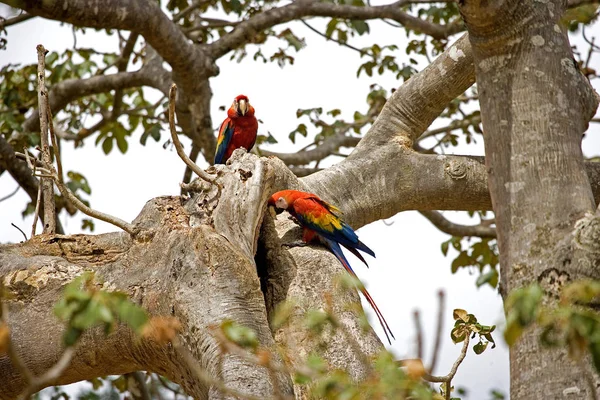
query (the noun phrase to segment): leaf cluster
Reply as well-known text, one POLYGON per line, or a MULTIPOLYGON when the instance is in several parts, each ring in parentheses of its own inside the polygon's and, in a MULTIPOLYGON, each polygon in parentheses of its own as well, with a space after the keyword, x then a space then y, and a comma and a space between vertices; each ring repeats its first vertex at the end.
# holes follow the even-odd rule
POLYGON ((518 289, 511 293, 506 302, 505 307, 507 311, 507 324, 504 334, 505 339, 509 345, 514 344, 522 335, 525 330, 536 324, 540 330, 540 341, 542 345, 550 347, 562 347, 567 349, 570 357, 574 360, 580 360, 587 354, 591 354, 595 369, 600 373, 600 313, 596 310, 600 300, 600 281, 588 280, 573 281, 565 286, 556 305, 548 305, 548 299, 539 285, 535 284, 518 289))
POLYGON ((85 272, 65 287, 63 296, 54 308, 55 315, 66 323, 66 328, 63 338, 65 346, 73 346, 85 331, 96 326, 102 326, 106 334, 111 333, 119 322, 126 323, 139 334, 148 320, 146 312, 140 307, 130 301, 126 293, 116 291, 110 292, 100 289, 98 284, 94 280, 94 274, 90 272, 85 272))

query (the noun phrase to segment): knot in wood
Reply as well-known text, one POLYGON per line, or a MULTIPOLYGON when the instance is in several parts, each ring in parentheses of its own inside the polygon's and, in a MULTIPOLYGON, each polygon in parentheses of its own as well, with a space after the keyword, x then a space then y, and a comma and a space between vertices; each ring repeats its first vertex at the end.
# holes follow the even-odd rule
POLYGON ((595 254, 600 254, 600 217, 594 215, 590 213, 586 213, 584 217, 577 221, 573 233, 573 242, 575 246, 588 252, 595 254))
POLYGON ((452 179, 457 180, 464 179, 467 174, 467 167, 463 161, 455 160, 457 159, 452 159, 446 163, 445 167, 445 171, 452 179))
POLYGON ((551 296, 555 298, 558 298, 562 289, 570 280, 570 275, 565 271, 559 270, 555 268, 550 268, 543 271, 538 277, 538 282, 546 294, 551 296))

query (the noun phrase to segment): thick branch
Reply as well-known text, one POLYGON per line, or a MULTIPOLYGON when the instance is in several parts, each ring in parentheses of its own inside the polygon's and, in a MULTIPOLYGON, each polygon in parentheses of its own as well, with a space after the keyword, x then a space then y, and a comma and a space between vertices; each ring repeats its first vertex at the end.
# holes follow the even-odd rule
POLYGON ((30 14, 74 24, 78 26, 84 26, 102 29, 123 29, 141 34, 152 47, 170 64, 172 68, 183 76, 185 81, 190 83, 193 88, 193 77, 214 75, 217 71, 216 67, 211 60, 204 55, 201 48, 190 43, 177 25, 172 22, 163 12, 158 4, 153 1, 119 0, 103 2, 101 6, 94 0, 83 0, 47 1, 40 2, 35 0, 13 0, 9 2, 12 6, 25 10, 30 14))
POLYGON ((475 236, 483 238, 496 238, 496 229, 492 227, 483 225, 463 225, 454 223, 445 218, 442 214, 436 211, 421 211, 420 213, 441 231, 454 236, 475 236))
MULTIPOLYGON (((170 72, 164 71, 162 76, 154 69, 147 69, 144 67, 136 72, 121 72, 109 75, 96 76, 86 79, 69 79, 62 81, 51 88, 49 95, 49 102, 51 109, 54 114, 61 110, 71 102, 79 98, 87 96, 116 90, 142 86, 147 86, 154 87, 164 92, 168 93, 168 87, 163 87, 162 83, 170 81, 170 72)), ((23 128, 24 132, 31 132, 39 129, 39 115, 37 110, 23 123, 23 128)))
POLYGON ((412 144, 444 109, 448 103, 467 89, 474 83, 475 77, 468 37, 464 35, 423 71, 412 77, 392 95, 369 131, 350 156, 336 166, 311 175, 302 180, 311 190, 335 204, 341 205, 348 219, 358 226, 378 219, 387 218, 404 209, 447 209, 451 202, 456 207, 460 196, 462 204, 459 209, 490 209, 485 181, 487 173, 478 162, 464 158, 417 154, 410 150, 412 144), (477 194, 487 193, 476 201, 477 194), (373 181, 377 182, 371 186, 365 183, 373 181))
POLYGON ((309 150, 305 150, 294 153, 277 153, 264 150, 260 150, 261 155, 268 156, 275 156, 279 158, 287 165, 293 165, 298 166, 305 165, 313 161, 319 161, 329 156, 333 153, 339 150, 340 147, 353 147, 357 145, 361 138, 347 135, 343 132, 329 137, 328 137, 320 144, 316 148, 309 150))
POLYGON ((304 0, 293 2, 286 6, 265 11, 237 25, 232 32, 224 36, 209 46, 209 53, 216 59, 248 42, 255 34, 276 25, 305 17, 331 17, 363 20, 378 19, 384 18, 393 20, 403 25, 407 28, 417 31, 438 39, 446 38, 465 29, 461 24, 442 26, 422 20, 403 11, 395 4, 380 6, 361 6, 341 5, 318 1, 308 1, 304 0))
POLYGON ((11 18, 6 19, 2 17, 0 17, 0 31, 4 30, 6 27, 10 26, 15 25, 28 20, 34 18, 34 16, 26 13, 23 13, 19 15, 11 18))

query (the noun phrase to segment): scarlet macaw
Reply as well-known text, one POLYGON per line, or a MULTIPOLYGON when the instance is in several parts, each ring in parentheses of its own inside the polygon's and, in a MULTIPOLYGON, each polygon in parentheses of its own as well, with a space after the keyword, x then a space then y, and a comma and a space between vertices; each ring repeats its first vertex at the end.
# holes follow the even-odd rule
MULTIPOLYGON (((352 276, 358 279, 342 251, 340 244, 347 249, 368 266, 362 255, 357 251, 360 250, 374 257, 374 252, 359 240, 354 230, 340 218, 341 210, 324 201, 314 194, 293 190, 283 190, 272 195, 267 203, 279 209, 287 210, 298 222, 303 227, 303 242, 308 243, 318 237, 333 253, 352 276)), ((388 340, 391 345, 390 336, 394 337, 385 319, 368 291, 363 287, 361 292, 374 310, 388 340)))
POLYGON ((221 123, 217 140, 217 147, 214 162, 214 164, 223 164, 228 160, 235 149, 242 147, 250 151, 254 145, 257 137, 258 122, 255 116, 255 109, 250 105, 248 97, 244 95, 237 95, 227 113, 228 117, 221 123))

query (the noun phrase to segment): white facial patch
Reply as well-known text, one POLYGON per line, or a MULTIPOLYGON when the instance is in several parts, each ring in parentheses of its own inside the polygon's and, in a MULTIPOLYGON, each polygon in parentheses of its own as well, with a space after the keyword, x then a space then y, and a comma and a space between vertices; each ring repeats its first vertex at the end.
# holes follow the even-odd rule
POLYGON ((277 208, 283 209, 287 209, 288 208, 288 204, 284 198, 283 197, 279 197, 281 198, 277 199, 275 204, 277 208))

